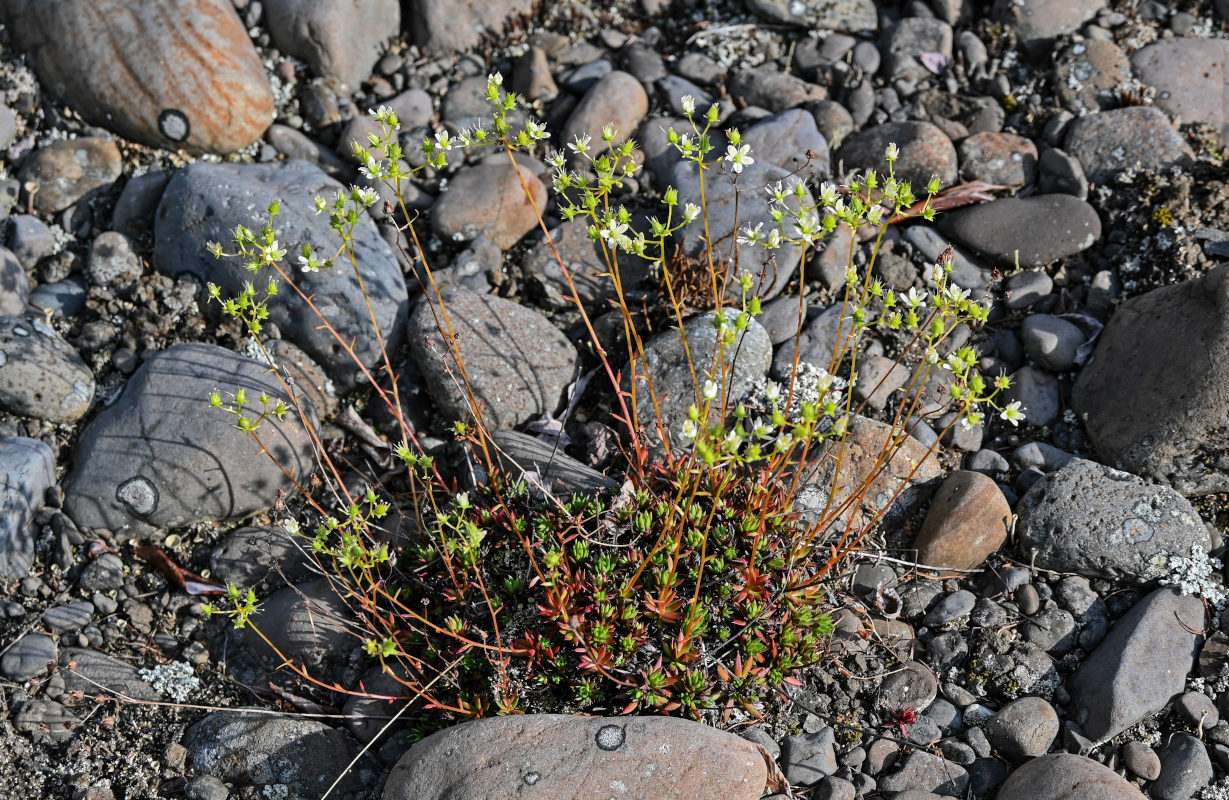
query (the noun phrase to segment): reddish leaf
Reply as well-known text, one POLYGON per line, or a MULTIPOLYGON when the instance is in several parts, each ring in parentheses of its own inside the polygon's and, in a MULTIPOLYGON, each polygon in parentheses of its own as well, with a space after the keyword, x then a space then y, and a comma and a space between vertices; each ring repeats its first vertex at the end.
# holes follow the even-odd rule
POLYGON ((135 549, 135 555, 140 559, 150 564, 159 570, 179 588, 192 595, 216 595, 225 594, 226 588, 191 572, 184 570, 172 561, 170 557, 160 548, 149 546, 140 546, 135 549))
MULTIPOLYGON (((986 202, 995 199, 989 192, 1010 188, 1006 186, 992 184, 982 181, 971 181, 947 189, 929 200, 929 205, 936 211, 945 211, 980 202, 986 202)), ((889 224, 908 220, 920 215, 928 202, 924 199, 916 202, 901 214, 889 220, 889 224)))

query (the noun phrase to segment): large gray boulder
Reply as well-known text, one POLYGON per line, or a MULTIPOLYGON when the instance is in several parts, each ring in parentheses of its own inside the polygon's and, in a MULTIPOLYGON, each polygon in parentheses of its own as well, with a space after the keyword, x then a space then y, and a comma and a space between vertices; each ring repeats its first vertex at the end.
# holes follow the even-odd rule
POLYGON ((0 473, 6 477, 0 483, 0 578, 22 578, 33 561, 34 549, 34 533, 29 526, 35 514, 43 507, 45 491, 55 484, 55 457, 50 447, 38 440, 21 437, 0 439, 0 473))

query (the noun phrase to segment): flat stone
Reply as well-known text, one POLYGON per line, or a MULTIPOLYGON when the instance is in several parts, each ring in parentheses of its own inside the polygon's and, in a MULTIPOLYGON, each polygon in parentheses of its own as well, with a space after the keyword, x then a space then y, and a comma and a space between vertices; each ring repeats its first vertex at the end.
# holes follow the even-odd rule
POLYGON ((958 569, 972 569, 977 567, 1003 544, 1011 525, 1012 509, 994 480, 977 472, 960 470, 950 474, 936 492, 914 546, 918 550, 917 559, 920 564, 958 569))
POLYGON ((834 730, 830 727, 825 727, 815 733, 788 736, 782 744, 780 761, 787 779, 791 785, 800 787, 813 786, 825 778, 834 774, 838 768, 835 750, 835 739, 834 730))
POLYGON ((1100 238, 1102 230, 1100 218, 1091 205, 1067 194, 1055 194, 1023 198, 1005 197, 957 211, 941 217, 939 228, 958 242, 986 256, 996 267, 1007 268, 1018 264, 1022 267, 1044 266, 1088 249, 1100 238))
POLYGON ((1048 373, 1031 366, 1025 366, 1011 374, 1011 387, 1003 392, 1002 399, 1005 403, 1020 402, 1028 424, 1043 428, 1058 419, 1061 408, 1060 394, 1057 379, 1048 373))
POLYGON ((1229 421, 1229 406, 1223 401, 1229 391, 1229 266, 1220 266, 1193 280, 1155 290, 1120 304, 1099 338, 1092 363, 1082 370, 1072 394, 1072 405, 1083 421, 1100 460, 1152 480, 1169 484, 1186 496, 1229 490, 1229 441, 1224 434, 1229 421))
POLYGON ((75 601, 47 609, 42 616, 43 623, 54 633, 59 634, 83 628, 91 622, 95 610, 93 604, 87 601, 75 601))
POLYGON ((1186 677, 1194 666, 1205 615, 1203 603, 1199 597, 1182 595, 1170 586, 1154 591, 1134 606, 1114 624, 1109 633, 1065 684, 1072 698, 1068 714, 1092 742, 1103 742, 1161 710, 1184 691, 1186 677))
POLYGON ((472 50, 486 37, 497 37, 518 19, 532 13, 534 9, 534 0, 419 0, 408 7, 409 15, 403 27, 410 32, 412 41, 430 55, 437 56, 472 50))
POLYGON ((1025 186, 1033 182, 1037 172, 1038 152, 1035 144, 1030 139, 1013 134, 994 132, 984 132, 971 135, 961 142, 958 149, 961 177, 967 181, 983 181, 991 184, 1009 186, 1025 186))
POLYGON ((1064 150, 1077 158, 1089 180, 1098 184, 1107 184, 1126 169, 1137 166, 1149 170, 1161 170, 1186 164, 1193 157, 1190 148, 1162 111, 1151 106, 1136 106, 1105 111, 1080 117, 1069 125, 1066 134, 1064 150))
POLYGON ((264 21, 275 46, 285 54, 305 61, 316 76, 334 77, 352 89, 358 89, 361 82, 369 77, 389 35, 400 28, 400 4, 395 0, 315 0, 309 3, 298 0, 264 0, 264 21))
POLYGON ((361 643, 352 630, 353 614, 327 579, 316 579, 298 586, 291 586, 279 590, 263 601, 253 619, 253 625, 246 628, 244 639, 246 647, 272 664, 280 664, 284 659, 321 672, 324 665, 333 666, 347 658, 361 643))
MULTIPOLYGON (((272 505, 278 489, 292 488, 282 469, 267 456, 260 456, 251 437, 236 428, 233 415, 209 406, 210 393, 217 391, 229 403, 232 393, 241 388, 249 395, 249 410, 260 392, 290 402, 265 365, 211 344, 178 344, 146 360, 132 377, 121 396, 92 420, 79 437, 66 487, 65 510, 80 527, 142 532, 151 527, 172 528, 206 520, 245 517, 272 505)), ((257 428, 265 447, 291 474, 304 475, 314 469, 315 455, 308 435, 292 410, 283 421, 267 419, 257 428)))
POLYGON ((1124 744, 1122 750, 1123 764, 1132 772, 1145 780, 1155 780, 1161 775, 1161 761, 1155 751, 1144 742, 1132 739, 1124 744))
POLYGON ((52 423, 65 424, 76 422, 88 411, 94 400, 95 384, 93 373, 73 348, 43 321, 35 318, 0 317, 0 407, 15 414, 42 419, 52 423))
MULTIPOLYGON (((274 221, 278 237, 291 254, 282 265, 342 339, 352 344, 355 356, 370 368, 382 363, 382 351, 372 327, 372 312, 390 351, 398 343, 409 309, 405 282, 397 258, 368 215, 361 214, 353 232, 353 249, 365 292, 347 258, 342 257, 334 268, 307 273, 291 265, 303 244, 330 255, 340 244, 326 214, 316 214, 314 197, 332 198, 344 188, 317 167, 304 161, 296 160, 270 164, 222 164, 196 163, 177 172, 166 189, 157 212, 154 265, 160 272, 174 277, 186 273, 219 286, 225 298, 238 294, 253 276, 241 259, 217 259, 207 252, 206 242, 233 242, 234 229, 241 224, 258 231, 267 223, 267 208, 277 200, 281 211, 274 221), (363 295, 370 299, 371 312, 363 295)), ((359 367, 337 339, 291 287, 282 282, 279 294, 269 300, 269 321, 277 325, 285 338, 304 349, 344 391, 363 380, 359 367)), ((267 268, 255 279, 259 282, 278 275, 267 268)))
POLYGON ((30 524, 36 514, 43 508, 46 491, 56 484, 55 455, 49 446, 38 440, 20 437, 0 439, 0 472, 6 476, 0 484, 0 577, 12 579, 24 577, 33 560, 35 532, 30 524))
MULTIPOLYGON (((556 410, 568 384, 579 378, 577 351, 567 337, 539 312, 495 295, 482 295, 456 286, 443 289, 442 296, 469 384, 482 407, 484 422, 492 428, 510 428, 556 410)), ((427 379, 427 391, 449 420, 471 421, 472 413, 466 393, 454 381, 460 380, 452 346, 437 326, 438 308, 433 301, 420 303, 411 317, 408 336, 413 357, 427 379)))
POLYGON ((494 432, 491 437, 497 451, 494 456, 500 467, 513 478, 524 480, 529 487, 547 491, 561 497, 567 497, 573 494, 593 494, 599 491, 617 488, 615 481, 575 460, 564 453, 562 447, 557 447, 534 436, 507 430, 494 432))
POLYGON ((1149 793, 1156 800, 1187 800, 1212 781, 1214 776, 1213 766, 1206 747, 1201 740, 1185 732, 1174 732, 1160 749, 1161 774, 1149 787, 1149 793))
POLYGON ((41 675, 47 671, 49 664, 55 665, 57 650, 54 638, 44 634, 32 633, 23 636, 12 644, 0 660, 0 673, 10 680, 21 683, 41 675))
POLYGON ((232 583, 239 587, 248 588, 263 582, 279 587, 286 583, 307 578, 311 573, 309 557, 301 549, 309 546, 305 539, 297 539, 281 526, 246 526, 234 530, 215 546, 210 558, 211 578, 225 585, 232 583))
POLYGON ((691 800, 704 797, 720 797, 724 800, 752 800, 762 796, 767 778, 765 755, 754 745, 734 735, 676 717, 591 718, 562 715, 525 715, 487 718, 447 728, 414 745, 391 769, 381 800, 418 800, 472 797, 516 797, 525 800, 554 800, 563 796, 580 800, 606 800, 611 796, 651 797, 657 800, 691 800))
POLYGON ((1077 31, 1081 25, 1094 17, 1106 5, 1105 0, 997 0, 993 9, 994 17, 1012 26, 1021 44, 1031 53, 1039 54, 1045 51, 1056 37, 1077 31))
POLYGON ((1141 82, 1156 89, 1155 105, 1183 124, 1202 122, 1220 128, 1223 137, 1229 138, 1229 41, 1216 38, 1201 39, 1176 37, 1168 39, 1160 39, 1134 52, 1129 62, 1141 82))
MULTIPOLYGON (((592 221, 582 218, 562 223, 551 231, 551 242, 543 242, 533 247, 526 256, 523 268, 531 286, 541 300, 553 309, 574 308, 573 287, 582 304, 589 309, 607 310, 605 303, 619 296, 601 245, 590 239, 587 232, 592 221), (565 268, 571 278, 570 286, 564 274, 565 268)), ((620 281, 625 293, 642 289, 650 274, 651 262, 632 254, 619 253, 617 259, 620 281)))
POLYGON ((463 168, 450 179, 447 190, 442 193, 432 208, 432 227, 439 236, 457 241, 468 241, 483 235, 490 238, 503 250, 512 247, 527 233, 539 225, 538 217, 545 209, 547 198, 546 188, 538 178, 524 167, 519 170, 505 160, 494 163, 485 163, 463 168), (522 179, 531 194, 532 204, 521 184, 522 179))
POLYGON ((1084 39, 1065 48, 1055 61, 1056 92, 1064 107, 1077 115, 1118 107, 1120 87, 1129 81, 1131 76, 1130 63, 1122 49, 1115 42, 1098 39, 1084 39))
POLYGON ((1205 554, 1212 546, 1207 530, 1191 505, 1171 488, 1150 484, 1132 475, 1087 460, 1076 459, 1036 483, 1015 507, 1019 518, 1015 531, 1022 549, 1038 567, 1129 582, 1138 585, 1167 573, 1166 558, 1171 555, 1189 556, 1193 549, 1205 554))
POLYGON ((157 691, 139 676, 139 668, 94 650, 79 648, 62 648, 59 657, 60 674, 64 681, 63 696, 79 691, 87 697, 93 697, 106 690, 122 694, 139 701, 155 701, 164 699, 157 691))
POLYGON ((782 0, 747 0, 747 8, 755 14, 768 21, 793 25, 798 27, 853 32, 872 32, 878 29, 878 16, 876 6, 871 0, 782 0))
POLYGON ((1051 372, 1061 373, 1070 369, 1079 362, 1079 349, 1087 338, 1081 329, 1074 324, 1062 318, 1046 314, 1031 314, 1026 317, 1021 325, 1020 336, 1030 359, 1051 372))
POLYGON ((590 153, 596 156, 605 149, 600 137, 603 127, 608 124, 613 124, 616 131, 615 145, 632 136, 648 112, 648 96, 641 82, 628 73, 616 70, 599 79, 585 94, 577 104, 564 127, 560 144, 574 142, 578 137, 591 136, 590 153))
POLYGON ((797 169, 808 162, 807 154, 811 152, 815 156, 810 161, 811 167, 819 178, 826 178, 830 172, 830 155, 827 141, 816 125, 815 116, 803 109, 792 109, 768 117, 747 128, 743 135, 744 141, 751 145, 752 156, 790 171, 797 169))
POLYGON ((18 48, 26 52, 42 85, 88 120, 132 140, 155 147, 227 154, 257 141, 274 116, 274 98, 259 56, 230 0, 67 0, 51 3, 34 0, 15 0, 9 14, 18 48))
POLYGON ((1069 800, 1074 797, 1083 800, 1144 800, 1144 796, 1136 787, 1107 767, 1087 757, 1065 753, 1055 753, 1030 760, 1014 771, 999 790, 996 800, 1069 800))
POLYGON ((22 164, 17 176, 23 184, 34 183, 38 188, 33 200, 34 209, 46 214, 56 213, 88 197, 97 190, 110 185, 119 177, 122 167, 121 153, 114 142, 96 137, 52 141, 34 151, 22 164))
POLYGON ((730 95, 748 106, 754 106, 775 113, 791 109, 809 101, 826 99, 827 93, 824 88, 803 80, 797 76, 785 73, 768 65, 737 71, 728 78, 727 87, 730 95))
POLYGON ((879 781, 878 787, 881 791, 893 794, 910 790, 920 790, 948 796, 964 796, 969 780, 969 775, 964 768, 939 756, 920 750, 914 750, 904 759, 903 766, 897 771, 879 781))
POLYGON ((936 126, 928 122, 911 122, 887 123, 870 127, 848 136, 837 153, 837 158, 842 162, 846 172, 873 170, 885 175, 888 171, 888 164, 884 156, 888 144, 896 144, 899 150, 899 157, 895 164, 895 174, 898 180, 909 181, 916 196, 924 198, 929 180, 936 176, 944 187, 950 186, 956 182, 958 174, 958 158, 956 149, 949 138, 936 126))

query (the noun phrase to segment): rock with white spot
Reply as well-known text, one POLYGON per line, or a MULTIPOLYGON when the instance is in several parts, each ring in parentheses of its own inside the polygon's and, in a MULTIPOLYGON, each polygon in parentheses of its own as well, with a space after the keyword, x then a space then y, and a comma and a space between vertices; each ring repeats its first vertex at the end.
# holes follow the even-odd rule
POLYGON ((0 317, 0 408, 16 414, 32 417, 59 424, 67 424, 79 420, 90 407, 94 399, 95 383, 93 374, 77 352, 43 321, 35 318, 0 317))

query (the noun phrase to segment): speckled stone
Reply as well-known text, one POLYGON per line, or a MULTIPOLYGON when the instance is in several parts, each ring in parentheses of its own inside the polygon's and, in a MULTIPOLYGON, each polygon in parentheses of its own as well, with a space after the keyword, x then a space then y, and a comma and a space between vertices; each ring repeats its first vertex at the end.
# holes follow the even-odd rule
POLYGON ((1193 157, 1190 148, 1163 112, 1154 107, 1137 106, 1110 110, 1081 117, 1072 122, 1067 129, 1064 149, 1079 161, 1088 179, 1097 184, 1109 184, 1121 171, 1137 165, 1143 168, 1157 170, 1187 163, 1193 157))
POLYGON ((43 321, 32 318, 0 317, 0 409, 62 425, 80 420, 93 403, 95 388, 93 373, 73 348, 43 321))
POLYGON ((1023 198, 1005 197, 944 215, 940 221, 940 229, 959 243, 979 252, 991 260, 993 265, 1000 268, 1011 268, 1018 261, 1021 267, 1044 266, 1089 248, 1100 238, 1102 230, 1100 218, 1092 206, 1072 195, 1054 194, 1023 198), (1045 236, 1039 236, 1037 231, 1045 231, 1045 236))
POLYGON ((836 156, 843 162, 845 170, 863 171, 872 169, 887 174, 888 165, 884 157, 885 150, 889 144, 896 144, 900 153, 895 165, 897 179, 910 181, 915 195, 924 196, 928 182, 936 176, 943 186, 951 186, 957 179, 958 155, 950 139, 936 126, 928 122, 910 122, 878 124, 847 136, 836 156))

